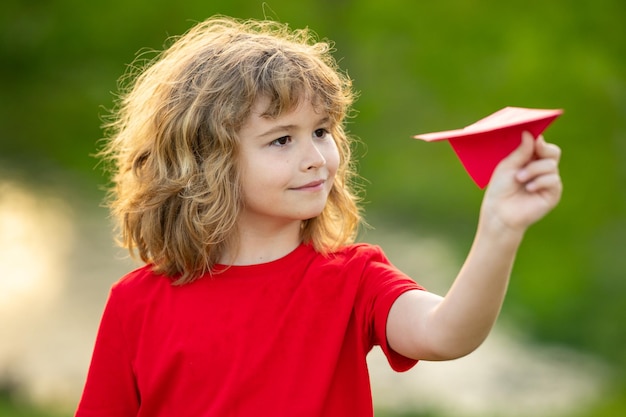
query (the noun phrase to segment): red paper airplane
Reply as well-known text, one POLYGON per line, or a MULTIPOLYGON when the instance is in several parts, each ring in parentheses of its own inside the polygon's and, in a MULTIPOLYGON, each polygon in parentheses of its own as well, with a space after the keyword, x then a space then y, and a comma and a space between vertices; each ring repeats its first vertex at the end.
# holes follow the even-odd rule
POLYGON ((448 140, 468 173, 480 188, 484 188, 488 184, 494 170, 500 161, 518 147, 521 142, 521 135, 523 131, 528 131, 536 138, 559 116, 564 112, 560 109, 534 109, 514 107, 506 107, 462 129, 416 135, 414 138, 429 141, 448 140))

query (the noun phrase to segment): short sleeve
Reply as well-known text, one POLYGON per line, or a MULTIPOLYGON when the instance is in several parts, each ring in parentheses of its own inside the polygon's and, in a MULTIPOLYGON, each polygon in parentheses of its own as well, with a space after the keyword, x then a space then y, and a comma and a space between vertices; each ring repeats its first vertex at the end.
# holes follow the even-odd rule
POLYGON ((393 370, 403 372, 413 367, 418 361, 399 354, 392 349, 387 341, 386 330, 388 315, 393 304, 400 295, 408 291, 425 289, 394 266, 387 258, 378 246, 368 246, 368 259, 364 266, 362 286, 360 292, 360 297, 365 316, 364 329, 369 338, 370 346, 379 345, 393 370))
POLYGON ((75 415, 77 417, 102 417, 107 416, 128 417, 137 415, 139 400, 127 343, 120 319, 121 315, 119 311, 118 300, 115 295, 114 288, 109 295, 100 324, 85 387, 75 415))

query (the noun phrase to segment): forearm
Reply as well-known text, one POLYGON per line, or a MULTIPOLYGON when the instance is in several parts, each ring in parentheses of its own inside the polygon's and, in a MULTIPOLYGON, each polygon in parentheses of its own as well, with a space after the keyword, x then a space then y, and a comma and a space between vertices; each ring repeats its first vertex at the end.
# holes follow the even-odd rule
POLYGON ((437 349, 436 354, 443 352, 442 356, 457 357, 469 353, 484 341, 496 320, 504 299, 515 257, 524 234, 528 227, 540 219, 554 207, 560 199, 562 187, 558 169, 561 148, 547 143, 541 138, 534 141, 530 135, 524 134, 519 148, 501 162, 496 170, 483 200, 479 224, 475 239, 467 259, 449 292, 428 314, 426 334, 433 338, 429 344, 437 349))
POLYGON ((497 318, 503 302, 507 288, 516 253, 523 237, 523 230, 512 230, 489 221, 483 221, 479 225, 471 250, 454 283, 444 298, 432 311, 427 321, 427 331, 431 344, 436 347, 435 355, 445 359, 463 356, 474 350, 485 340, 497 318))
POLYGON ((545 143, 542 137, 534 141, 531 135, 525 134, 519 147, 497 166, 483 200, 478 229, 471 250, 452 287, 443 298, 431 293, 408 292, 397 299, 390 311, 387 326, 387 335, 389 343, 397 352, 416 359, 441 360, 456 358, 470 353, 484 341, 496 320, 502 306, 516 254, 526 229, 550 211, 560 200, 562 186, 558 170, 560 147, 545 143))

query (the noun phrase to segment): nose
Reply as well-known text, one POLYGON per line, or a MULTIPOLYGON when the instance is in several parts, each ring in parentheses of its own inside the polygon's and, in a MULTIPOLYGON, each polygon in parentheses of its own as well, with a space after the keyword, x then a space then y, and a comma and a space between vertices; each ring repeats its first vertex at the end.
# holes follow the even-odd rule
POLYGON ((326 158, 325 158, 322 145, 318 144, 313 141, 309 141, 304 153, 303 162, 303 167, 305 170, 318 169, 326 164, 326 158))

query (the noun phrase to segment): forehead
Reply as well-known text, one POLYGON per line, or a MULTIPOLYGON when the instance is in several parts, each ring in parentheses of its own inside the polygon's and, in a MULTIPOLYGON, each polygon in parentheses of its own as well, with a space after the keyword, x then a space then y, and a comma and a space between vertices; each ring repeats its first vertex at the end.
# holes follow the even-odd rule
POLYGON ((321 100, 310 94, 304 94, 298 99, 286 104, 276 103, 277 99, 272 100, 267 96, 258 97, 253 103, 244 125, 252 120, 259 119, 270 121, 295 112, 309 106, 313 109, 314 113, 321 115, 328 115, 327 109, 321 105, 321 100))
POLYGON ((256 99, 253 103, 251 107, 250 112, 247 119, 260 118, 265 118, 269 117, 268 112, 271 105, 271 101, 269 97, 265 96, 261 96, 256 99))
POLYGON ((322 123, 332 123, 328 113, 317 107, 309 100, 303 100, 293 108, 285 111, 275 116, 268 114, 267 110, 270 100, 265 99, 255 102, 248 116, 242 125, 238 132, 238 140, 244 142, 250 138, 263 138, 278 134, 282 134, 293 129, 298 129, 312 127, 308 125, 318 125, 322 123))

